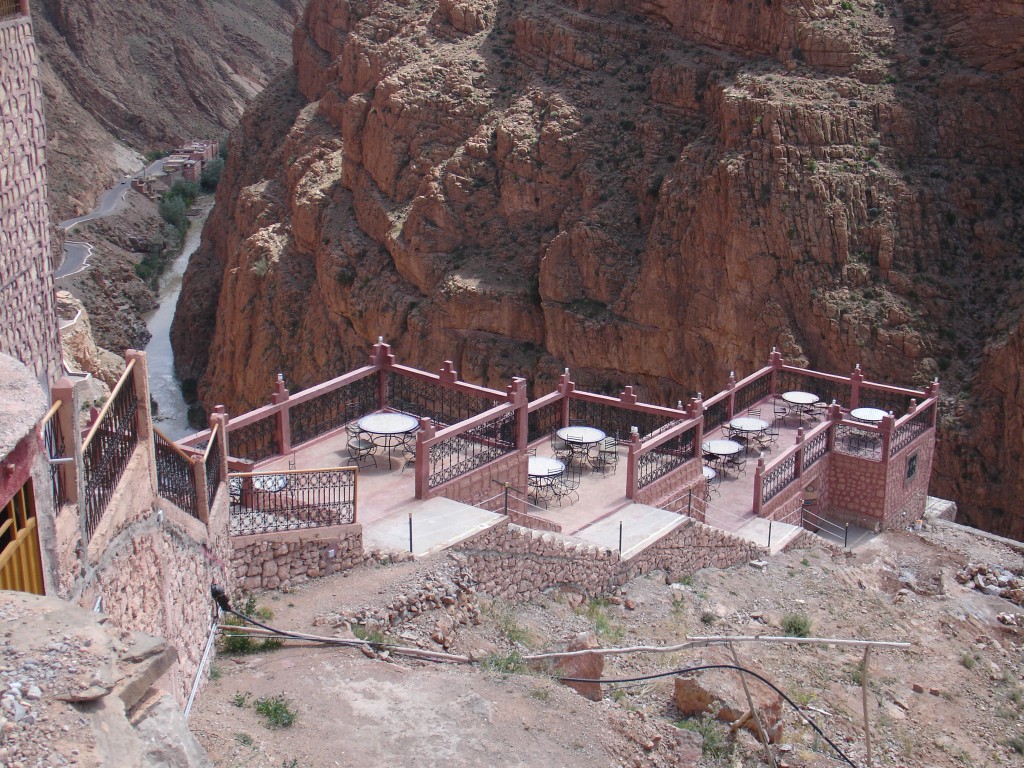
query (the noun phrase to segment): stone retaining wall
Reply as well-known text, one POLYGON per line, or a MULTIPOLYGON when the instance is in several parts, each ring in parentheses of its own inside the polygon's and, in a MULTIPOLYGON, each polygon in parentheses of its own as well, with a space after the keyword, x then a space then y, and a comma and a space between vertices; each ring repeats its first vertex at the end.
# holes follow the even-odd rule
POLYGON ((295 531, 232 537, 231 570, 234 577, 233 588, 249 591, 292 587, 313 578, 333 574, 360 564, 364 561, 361 524, 353 524, 295 531))
POLYGON ((618 584, 654 570, 665 570, 674 581, 707 567, 725 568, 765 556, 767 551, 754 543, 691 519, 683 517, 680 525, 664 537, 626 561, 624 575, 618 584))

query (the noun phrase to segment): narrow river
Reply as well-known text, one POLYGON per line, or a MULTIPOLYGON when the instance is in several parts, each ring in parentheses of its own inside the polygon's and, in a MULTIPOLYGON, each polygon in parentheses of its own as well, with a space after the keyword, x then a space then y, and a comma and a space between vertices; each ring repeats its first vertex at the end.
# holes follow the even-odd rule
POLYGON ((197 202, 202 214, 192 219, 181 254, 171 263, 160 279, 158 296, 160 302, 159 307, 146 317, 147 325, 152 337, 146 348, 151 396, 158 403, 154 415, 154 421, 162 433, 172 440, 177 440, 196 431, 188 425, 186 404, 182 396, 179 383, 174 374, 173 356, 169 335, 175 309, 180 292, 182 277, 191 256, 199 246, 201 234, 213 202, 212 195, 197 202))

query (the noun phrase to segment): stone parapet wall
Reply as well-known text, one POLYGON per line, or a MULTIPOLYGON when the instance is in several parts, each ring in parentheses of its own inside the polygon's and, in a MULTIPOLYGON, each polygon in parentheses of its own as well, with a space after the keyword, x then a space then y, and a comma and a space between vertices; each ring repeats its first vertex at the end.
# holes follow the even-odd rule
POLYGON ((754 543, 699 522, 690 518, 683 518, 681 524, 668 534, 623 563, 624 571, 618 583, 622 583, 638 576, 656 570, 664 570, 672 579, 679 579, 706 567, 725 568, 765 556, 767 551, 754 543))
POLYGON ((29 17, 25 16, 0 24, 0 143, 5 148, 0 155, 0 351, 13 356, 31 368, 41 381, 52 383, 61 373, 61 355, 55 312, 50 245, 49 215, 44 151, 46 140, 43 97, 35 42, 29 17))
POLYGON ((695 498, 703 498, 705 481, 702 472, 702 463, 700 459, 696 459, 687 462, 681 466, 643 488, 639 489, 634 501, 638 503, 662 507, 662 502, 685 496, 691 488, 695 498))
POLYGON ((231 568, 233 588, 251 592, 262 589, 281 589, 295 586, 313 578, 329 575, 351 568, 364 562, 361 525, 354 524, 296 531, 231 537, 231 568))
POLYGON ((835 555, 845 551, 840 547, 809 530, 804 530, 782 548, 782 551, 787 551, 799 549, 806 549, 815 547, 823 549, 835 555))

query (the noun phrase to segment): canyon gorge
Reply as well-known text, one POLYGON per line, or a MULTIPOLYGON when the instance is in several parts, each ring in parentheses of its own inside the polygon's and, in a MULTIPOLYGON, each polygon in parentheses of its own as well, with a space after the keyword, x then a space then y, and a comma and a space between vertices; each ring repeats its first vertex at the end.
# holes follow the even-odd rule
POLYGON ((395 2, 311 0, 293 38, 293 68, 258 96, 231 137, 231 155, 204 240, 187 273, 173 331, 179 377, 198 381, 202 401, 238 412, 265 403, 278 371, 295 391, 362 364, 370 342, 383 335, 401 362, 431 369, 451 358, 465 379, 499 387, 521 374, 543 393, 566 365, 579 385, 606 393, 634 383, 645 399, 662 403, 723 388, 730 369, 742 376, 763 365, 772 347, 819 370, 850 372, 858 362, 871 380, 919 386, 938 377, 944 391, 939 452, 932 491, 959 502, 962 520, 1008 535, 1024 536, 1018 499, 1024 490, 1024 396, 1020 382, 1024 178, 1021 174, 1024 28, 1019 4, 994 2, 588 0, 395 2))

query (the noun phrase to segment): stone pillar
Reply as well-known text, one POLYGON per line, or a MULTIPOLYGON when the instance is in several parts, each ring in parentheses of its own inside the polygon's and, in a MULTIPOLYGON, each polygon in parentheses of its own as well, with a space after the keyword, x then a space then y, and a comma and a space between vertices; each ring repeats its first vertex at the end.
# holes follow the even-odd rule
POLYGON ((759 456, 756 466, 753 487, 753 513, 755 517, 760 517, 762 505, 763 489, 763 477, 765 466, 763 454, 759 456))
POLYGON ((137 405, 136 425, 139 444, 145 446, 147 461, 150 469, 149 473, 153 496, 157 494, 158 490, 155 445, 153 436, 147 357, 144 351, 129 349, 125 355, 126 362, 134 361, 134 382, 137 405))
POLYGON ((289 391, 286 387, 282 373, 278 373, 272 398, 273 404, 281 406, 276 415, 276 430, 281 454, 286 455, 290 453, 291 449, 289 401, 290 395, 289 391))
POLYGON ((57 421, 65 443, 64 456, 74 460, 59 464, 60 477, 69 503, 77 503, 83 494, 80 466, 81 460, 81 432, 78 426, 78 415, 80 407, 80 398, 76 382, 67 377, 60 377, 51 389, 51 402, 61 401, 61 406, 53 418, 57 421))
POLYGON ((768 360, 768 364, 772 369, 771 374, 770 389, 771 395, 776 395, 780 394, 777 390, 777 385, 778 373, 784 362, 781 354, 773 347, 768 360))
POLYGON ((891 412, 883 418, 880 424, 882 443, 882 461, 887 464, 889 461, 890 448, 895 422, 895 418, 891 412))
POLYGON ((796 442, 798 449, 795 455, 795 468, 794 466, 795 477, 801 477, 803 470, 803 449, 802 447, 805 440, 804 432, 802 427, 798 427, 797 431, 796 442))
POLYGON ((858 362, 850 377, 851 385, 851 397, 850 410, 859 407, 859 388, 864 379, 864 375, 858 362))
POLYGON ((834 451, 836 436, 836 426, 842 419, 842 408, 833 400, 826 410, 827 418, 832 422, 833 426, 829 431, 828 435, 828 452, 834 451))
POLYGON ((735 414, 735 394, 736 378, 735 371, 730 371, 726 388, 729 393, 727 401, 727 420, 731 420, 735 414))
POLYGON ((384 342, 383 336, 379 336, 377 343, 372 347, 370 358, 370 364, 378 367, 377 376, 377 408, 381 410, 385 409, 388 403, 387 372, 396 360, 390 350, 390 346, 384 342))
POLYGON ((626 496, 631 500, 636 498, 638 494, 638 457, 637 452, 641 446, 640 436, 637 427, 631 427, 631 432, 629 438, 627 460, 627 473, 626 496))
POLYGON ((515 435, 516 447, 520 450, 526 450, 529 445, 529 403, 526 388, 526 380, 516 376, 508 388, 508 401, 516 406, 515 417, 515 435))
POLYGON ((570 369, 566 367, 559 380, 559 390, 562 394, 560 421, 560 427, 565 427, 569 425, 569 416, 570 394, 574 390, 575 386, 570 377, 570 369))
POLYGON ((423 417, 420 421, 420 428, 417 435, 415 470, 415 499, 425 499, 429 488, 430 463, 429 458, 429 449, 423 444, 428 440, 433 438, 436 433, 436 427, 431 418, 423 417))
POLYGON ((223 458, 219 467, 221 481, 226 483, 228 474, 227 463, 228 451, 227 430, 228 418, 222 405, 218 405, 214 413, 210 415, 209 419, 211 434, 214 427, 220 427, 217 431, 217 440, 220 442, 221 454, 223 458))
POLYGON ((688 415, 691 418, 700 417, 696 427, 695 438, 695 451, 698 457, 702 456, 703 451, 702 447, 704 431, 703 402, 700 397, 690 398, 689 404, 688 415))
POLYGON ((200 455, 192 459, 192 469, 194 482, 196 490, 196 515, 199 520, 208 525, 210 512, 207 492, 208 492, 205 469, 205 465, 200 455))

